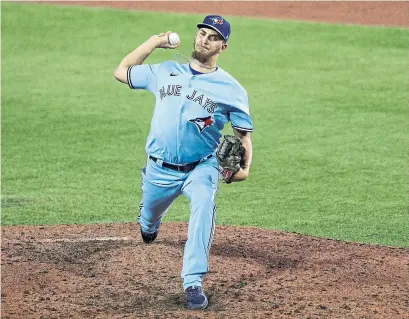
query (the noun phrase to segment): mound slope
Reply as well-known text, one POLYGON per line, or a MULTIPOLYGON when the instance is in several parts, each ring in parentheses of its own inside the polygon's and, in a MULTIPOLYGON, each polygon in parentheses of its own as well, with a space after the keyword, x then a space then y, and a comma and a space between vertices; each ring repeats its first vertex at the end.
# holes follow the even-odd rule
POLYGON ((205 288, 210 298, 210 306, 205 312, 193 313, 185 309, 180 275, 184 244, 186 240, 187 223, 164 223, 157 241, 151 245, 144 245, 139 236, 137 223, 76 226, 2 227, 2 318, 159 318, 312 318, 409 318, 407 312, 408 255, 409 249, 375 246, 316 238, 304 235, 245 227, 217 226, 210 262, 211 270, 205 280, 205 288))

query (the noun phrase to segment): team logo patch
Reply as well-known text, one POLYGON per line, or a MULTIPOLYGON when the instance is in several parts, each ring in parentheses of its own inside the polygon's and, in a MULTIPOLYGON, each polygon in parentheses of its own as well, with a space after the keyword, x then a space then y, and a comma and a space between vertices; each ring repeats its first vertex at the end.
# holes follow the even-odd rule
POLYGON ((207 127, 213 124, 214 123, 214 119, 210 116, 207 117, 191 119, 189 121, 196 125, 199 130, 200 133, 207 127))
POLYGON ((223 23, 223 19, 221 18, 211 18, 211 19, 213 22, 213 24, 217 24, 222 25, 223 23))

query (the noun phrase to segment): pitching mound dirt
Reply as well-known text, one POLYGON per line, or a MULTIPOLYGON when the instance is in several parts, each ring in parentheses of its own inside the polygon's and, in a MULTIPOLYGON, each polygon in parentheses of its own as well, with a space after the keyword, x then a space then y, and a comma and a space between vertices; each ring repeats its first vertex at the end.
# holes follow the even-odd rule
POLYGON ((188 225, 181 223, 164 223, 160 235, 153 245, 143 244, 138 233, 138 225, 130 223, 80 226, 18 227, 2 227, 2 318, 341 318, 407 318, 408 258, 409 249, 373 246, 315 238, 296 234, 250 228, 218 226, 210 259, 211 272, 206 276, 204 287, 209 296, 210 305, 207 310, 200 312, 185 311, 180 274, 188 225))

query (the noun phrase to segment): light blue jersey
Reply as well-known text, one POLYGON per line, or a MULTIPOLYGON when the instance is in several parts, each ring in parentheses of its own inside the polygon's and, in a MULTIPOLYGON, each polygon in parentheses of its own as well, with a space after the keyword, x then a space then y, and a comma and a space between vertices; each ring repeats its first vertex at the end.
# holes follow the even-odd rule
POLYGON ((231 121, 232 127, 236 129, 249 132, 253 131, 253 124, 249 111, 247 91, 229 74, 219 67, 215 72, 196 75, 192 74, 189 64, 183 64, 173 61, 167 61, 159 64, 131 66, 128 70, 128 85, 133 89, 145 89, 155 94, 156 102, 150 130, 146 145, 146 154, 172 164, 185 164, 195 162, 215 153, 221 136, 221 131, 227 122, 231 121))

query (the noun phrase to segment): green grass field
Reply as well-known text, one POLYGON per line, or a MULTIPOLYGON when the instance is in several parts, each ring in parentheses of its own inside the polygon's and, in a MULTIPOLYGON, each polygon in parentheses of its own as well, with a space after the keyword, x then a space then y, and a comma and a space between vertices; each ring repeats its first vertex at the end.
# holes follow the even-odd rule
MULTIPOLYGON (((250 178, 246 182, 220 186, 217 223, 255 226, 352 241, 409 247, 407 142, 408 132, 408 29, 289 22, 230 17, 233 31, 228 50, 220 57, 220 65, 238 79, 248 91, 255 128, 253 135, 254 159, 250 178)), ((2 225, 25 225, 83 223, 126 222, 135 220, 140 199, 140 170, 145 164, 144 147, 153 110, 154 98, 150 93, 133 91, 113 78, 113 70, 123 57, 151 35, 168 30, 181 34, 182 44, 177 51, 189 56, 197 23, 203 15, 166 14, 14 3, 2 3, 2 92, 2 225)), ((164 221, 188 221, 189 203, 181 196, 172 207, 164 221)), ((147 59, 148 64, 174 58, 175 51, 157 50, 147 59)))

